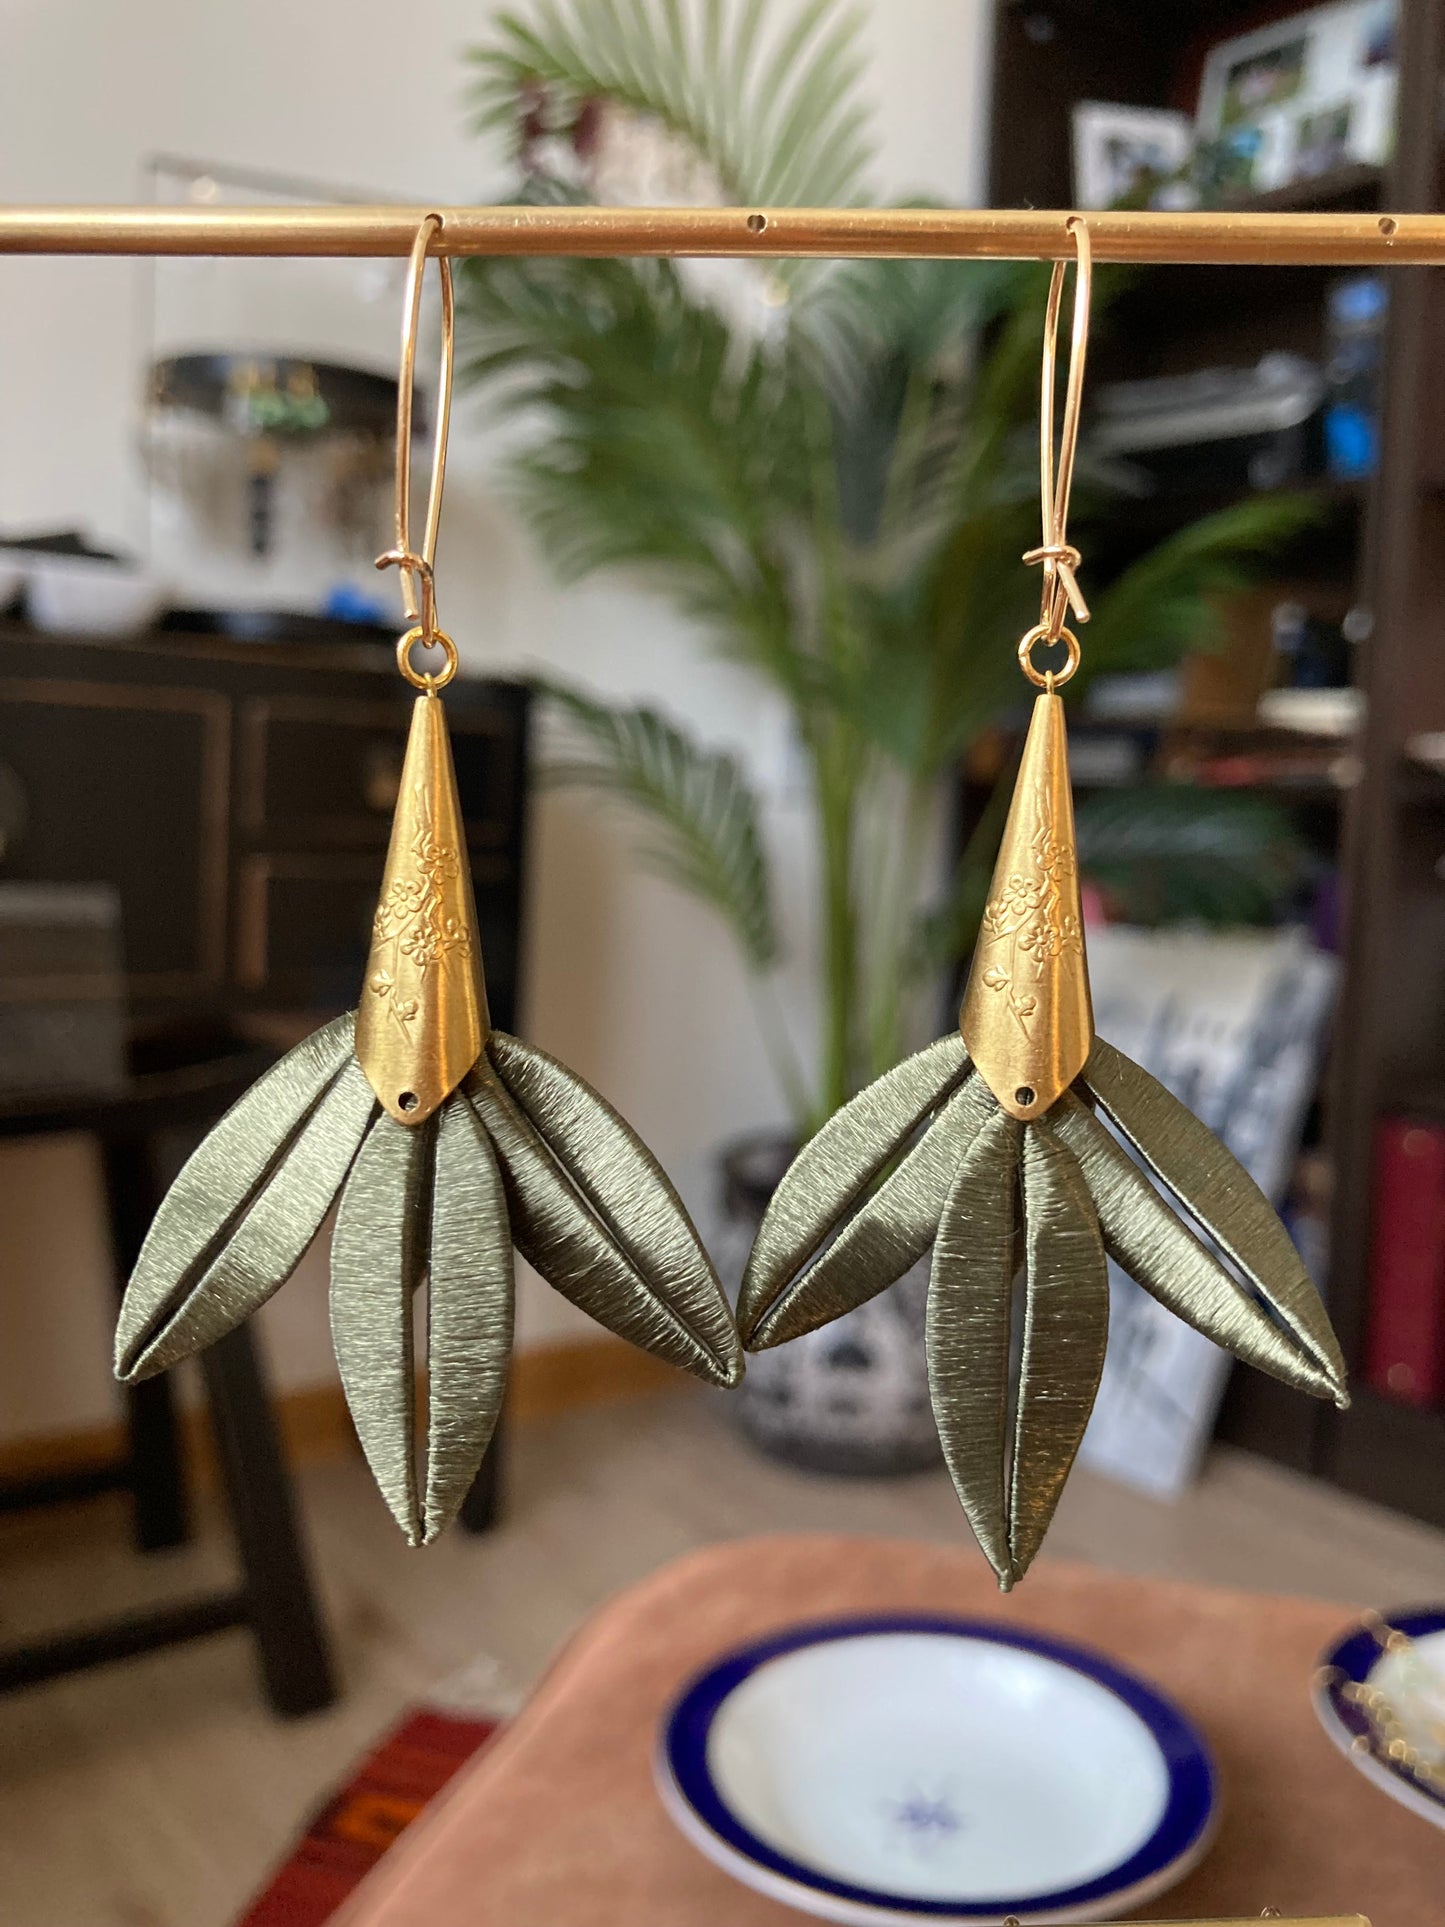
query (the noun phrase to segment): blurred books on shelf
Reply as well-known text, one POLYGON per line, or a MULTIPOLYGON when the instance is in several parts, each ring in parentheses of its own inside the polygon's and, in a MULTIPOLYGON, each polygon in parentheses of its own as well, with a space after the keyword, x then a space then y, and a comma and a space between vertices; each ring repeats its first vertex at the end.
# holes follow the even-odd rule
POLYGON ((1365 1376, 1372 1388, 1390 1398, 1416 1405, 1430 1406, 1445 1400, 1445 1122, 1406 1116, 1383 1117, 1376 1131, 1372 1207, 1373 1224, 1365 1376))
MULTIPOLYGON (((1302 1128, 1315 1088, 1339 969, 1298 927, 1265 933, 1190 929, 1152 930, 1113 926, 1089 931, 1090 970, 1098 1032, 1157 1076, 1218 1134, 1276 1203, 1295 1188, 1302 1128)), ((1160 1497, 1177 1497, 1191 1481, 1208 1439, 1230 1364, 1229 1357, 1136 1286, 1110 1262, 1110 1337, 1103 1380, 1081 1452, 1081 1463, 1160 1497)))

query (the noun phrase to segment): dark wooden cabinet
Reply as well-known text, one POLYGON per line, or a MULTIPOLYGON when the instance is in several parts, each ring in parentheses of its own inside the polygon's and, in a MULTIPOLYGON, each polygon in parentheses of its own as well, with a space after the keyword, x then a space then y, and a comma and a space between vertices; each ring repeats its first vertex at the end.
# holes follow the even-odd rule
MULTIPOLYGON (((1380 1115, 1423 1104, 1439 1114, 1445 1095, 1445 783, 1406 758, 1412 734, 1445 729, 1445 394, 1436 369, 1445 350, 1445 287, 1438 269, 1391 269, 1379 464, 1368 482, 1337 490, 1327 539, 1304 565, 1363 616, 1357 679, 1368 701, 1356 783, 1342 799, 1335 848, 1345 896, 1344 977, 1324 1111, 1324 1136, 1335 1178, 1328 1296, 1357 1385, 1369 1312, 1373 1145, 1380 1115)), ((1067 207, 1071 201, 1070 112, 1082 98, 1193 110, 1203 56, 1209 44, 1304 9, 1280 0, 1179 0, 1167 7, 1138 0, 1002 0, 996 9, 990 200, 997 206, 1067 207)), ((1247 364, 1272 347, 1321 357, 1329 268, 1156 268, 1133 278, 1090 365, 1100 375, 1148 375, 1222 363, 1247 364)), ((1345 1414, 1301 1400, 1254 1372, 1235 1373, 1221 1422, 1225 1436, 1368 1496, 1445 1524, 1445 1413, 1393 1403, 1362 1388, 1345 1414)), ((1445 81, 1445 0, 1400 0, 1400 89, 1394 158, 1382 169, 1352 165, 1243 204, 1256 208, 1434 211, 1443 205, 1441 100, 1445 81)))
MULTIPOLYGON (((127 641, 58 639, 0 623, 0 759, 19 780, 26 825, 0 865, 0 878, 112 884, 120 895, 130 1007, 140 1027, 186 1016, 318 1015, 349 1007, 357 997, 400 773, 411 699, 385 646, 240 644, 208 637, 156 636, 127 641)), ((511 1026, 516 1007, 528 734, 528 693, 521 684, 458 678, 446 699, 475 884, 492 1014, 498 1025, 511 1026)))

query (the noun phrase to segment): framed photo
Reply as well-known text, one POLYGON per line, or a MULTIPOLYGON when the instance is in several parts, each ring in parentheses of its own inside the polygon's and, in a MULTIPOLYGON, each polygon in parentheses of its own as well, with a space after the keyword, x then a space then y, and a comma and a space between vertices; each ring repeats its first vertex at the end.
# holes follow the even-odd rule
POLYGON ((1206 201, 1269 191, 1352 164, 1383 165, 1392 148, 1397 70, 1396 50, 1397 0, 1336 0, 1217 44, 1205 58, 1197 115, 1199 187, 1206 201))
POLYGON ((1186 114, 1085 100, 1076 105, 1072 115, 1074 200, 1080 208, 1105 209, 1120 206, 1148 206, 1186 171, 1193 150, 1194 128, 1186 114))

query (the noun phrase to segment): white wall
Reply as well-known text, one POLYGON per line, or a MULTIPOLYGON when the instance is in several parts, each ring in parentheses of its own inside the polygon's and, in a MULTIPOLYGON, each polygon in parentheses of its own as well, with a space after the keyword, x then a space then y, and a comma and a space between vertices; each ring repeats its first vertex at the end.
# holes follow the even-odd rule
MULTIPOLYGON (((254 165, 449 203, 482 200, 503 177, 499 159, 465 130, 462 51, 486 30, 490 0, 210 0, 0 0, 0 201, 121 202, 138 194, 144 157, 161 151, 254 165)), ((709 1210, 711 1161, 720 1141, 783 1115, 752 1021, 746 986, 723 933, 705 912, 642 875, 629 863, 625 831, 572 796, 541 801, 532 851, 526 1031, 600 1086, 649 1139, 699 1213, 709 1210)), ((541 665, 664 705, 747 756, 768 786, 785 896, 806 923, 807 858, 783 718, 745 675, 700 654, 669 607, 617 583, 560 591, 496 495, 473 405, 461 404, 454 438, 440 581, 446 619, 472 669, 506 671, 541 665)), ((139 486, 134 444, 140 270, 125 261, 0 260, 0 530, 80 522, 102 538, 134 540, 139 486)), ((0 1437, 98 1422, 112 1410, 104 1331, 110 1312, 98 1270, 91 1153, 80 1143, 18 1147, 0 1156, 0 1437)), ((977 200, 982 179, 985 0, 874 0, 868 32, 886 194, 922 190, 965 206, 977 200)), ((329 1371, 322 1269, 315 1256, 266 1312, 279 1378, 313 1383, 329 1371)), ((522 1299, 523 1343, 569 1328, 568 1310, 532 1280, 522 1299)), ((806 1046, 811 1011, 805 966, 795 971, 788 997, 806 1046)))

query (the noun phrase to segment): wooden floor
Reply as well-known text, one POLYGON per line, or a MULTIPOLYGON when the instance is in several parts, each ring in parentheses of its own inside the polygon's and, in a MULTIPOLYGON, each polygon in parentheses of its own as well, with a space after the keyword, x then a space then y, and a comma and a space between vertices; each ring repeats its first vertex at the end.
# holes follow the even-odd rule
MULTIPOLYGON (((0 1919, 6 1927, 225 1927, 279 1855, 311 1805, 400 1710, 457 1670, 478 1664, 484 1683, 526 1688, 553 1649, 606 1594, 699 1544, 758 1531, 814 1527, 961 1541, 966 1531, 945 1476, 928 1473, 897 1482, 830 1482, 770 1465, 739 1440, 712 1397, 686 1393, 582 1411, 522 1428, 514 1439, 507 1522, 489 1539, 448 1538, 425 1553, 406 1550, 357 1463, 314 1466, 303 1478, 305 1508, 347 1691, 334 1711, 293 1725, 275 1723, 259 1705, 246 1638, 235 1633, 0 1700, 0 1919)), ((1197 1489, 1178 1507, 1166 1507, 1078 1473, 1066 1494, 1049 1549, 1122 1569, 1386 1605, 1445 1596, 1445 1537, 1227 1451, 1217 1452, 1197 1489)), ((65 1512, 7 1521, 0 1535, 0 1639, 216 1579, 225 1564, 217 1543, 141 1562, 129 1552, 120 1502, 103 1499, 65 1512)))

